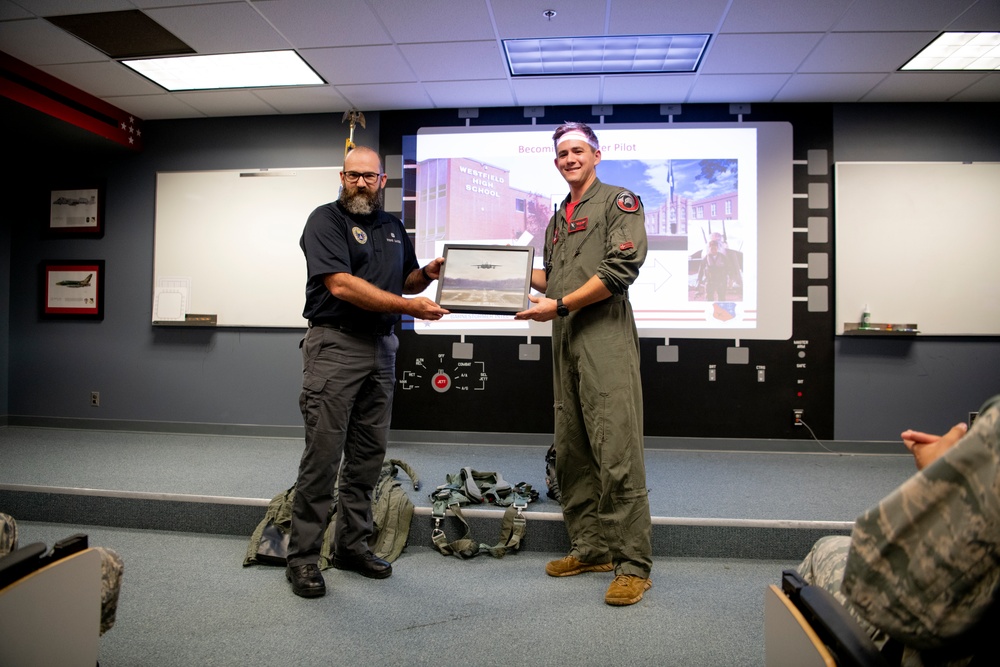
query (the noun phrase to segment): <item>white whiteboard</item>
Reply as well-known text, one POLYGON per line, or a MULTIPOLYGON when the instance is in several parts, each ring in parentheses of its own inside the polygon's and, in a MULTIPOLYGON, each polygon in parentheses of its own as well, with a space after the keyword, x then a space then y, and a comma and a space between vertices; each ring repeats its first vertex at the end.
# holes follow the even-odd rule
POLYGON ((177 323, 179 313, 216 315, 218 326, 275 327, 306 327, 302 314, 306 276, 305 260, 298 243, 307 218, 315 207, 338 198, 340 167, 268 170, 229 170, 190 172, 162 172, 157 174, 152 322, 177 323))
POLYGON ((858 322, 865 304, 869 306, 872 323, 917 324, 921 335, 1000 335, 1000 181, 1000 163, 842 162, 835 165, 836 334, 843 334, 845 322, 858 322))

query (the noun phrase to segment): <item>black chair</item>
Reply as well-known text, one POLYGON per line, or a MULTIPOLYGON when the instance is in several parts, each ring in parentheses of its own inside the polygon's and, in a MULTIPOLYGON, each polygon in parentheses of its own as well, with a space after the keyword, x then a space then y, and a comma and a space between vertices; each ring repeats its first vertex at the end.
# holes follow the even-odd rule
POLYGON ((52 665, 93 667, 97 662, 100 632, 101 596, 101 555, 97 550, 88 548, 87 536, 79 534, 60 541, 49 552, 43 543, 30 544, 0 558, 0 619, 0 643, 3 663, 29 667, 48 667, 52 665))
POLYGON ((823 588, 807 584, 795 570, 785 570, 782 574, 781 588, 770 585, 765 604, 765 650, 767 667, 804 667, 808 665, 831 667, 888 667, 891 663, 839 601, 823 588))

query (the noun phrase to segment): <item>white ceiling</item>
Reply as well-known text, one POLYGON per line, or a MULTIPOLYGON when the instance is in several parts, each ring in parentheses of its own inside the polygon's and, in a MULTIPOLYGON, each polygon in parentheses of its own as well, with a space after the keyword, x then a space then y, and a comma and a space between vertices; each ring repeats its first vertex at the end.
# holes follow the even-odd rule
POLYGON ((571 105, 803 102, 1000 102, 1000 72, 901 73, 896 70, 942 31, 1000 31, 1000 0, 0 0, 0 50, 141 118, 154 119, 406 109, 571 105), (321 87, 168 93, 40 17, 44 16, 139 9, 201 54, 294 48, 329 84, 321 87), (511 77, 503 60, 502 38, 663 33, 711 33, 708 49, 697 74, 511 77), (547 8, 558 12, 551 21, 542 16, 547 8))

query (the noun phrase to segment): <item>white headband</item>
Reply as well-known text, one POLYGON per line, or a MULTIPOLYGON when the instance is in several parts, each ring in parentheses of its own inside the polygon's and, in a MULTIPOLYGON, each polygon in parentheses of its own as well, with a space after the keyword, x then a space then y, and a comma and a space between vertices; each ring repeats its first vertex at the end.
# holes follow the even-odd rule
POLYGON ((560 136, 556 143, 557 146, 565 141, 572 140, 577 140, 582 141, 593 147, 591 140, 585 133, 579 130, 570 130, 560 136))

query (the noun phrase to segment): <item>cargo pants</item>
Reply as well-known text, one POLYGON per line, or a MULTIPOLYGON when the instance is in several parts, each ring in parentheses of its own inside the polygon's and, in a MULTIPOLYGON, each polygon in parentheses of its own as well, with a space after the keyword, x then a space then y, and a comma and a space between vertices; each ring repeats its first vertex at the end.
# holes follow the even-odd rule
POLYGON ((380 472, 387 448, 395 379, 395 358, 399 343, 395 334, 381 336, 352 334, 321 325, 309 328, 302 343, 303 381, 300 403, 305 425, 305 447, 300 463, 292 514, 288 559, 290 566, 317 563, 331 506, 338 468, 342 468, 338 491, 337 521, 334 539, 335 554, 347 557, 362 555, 368 550, 368 539, 372 532, 372 494, 380 472))

